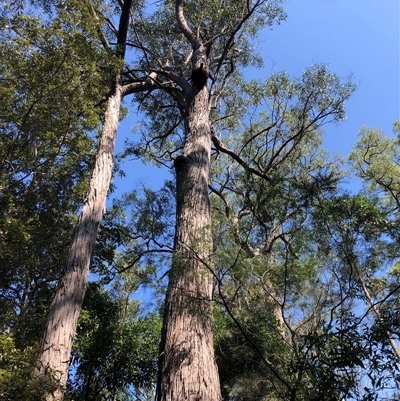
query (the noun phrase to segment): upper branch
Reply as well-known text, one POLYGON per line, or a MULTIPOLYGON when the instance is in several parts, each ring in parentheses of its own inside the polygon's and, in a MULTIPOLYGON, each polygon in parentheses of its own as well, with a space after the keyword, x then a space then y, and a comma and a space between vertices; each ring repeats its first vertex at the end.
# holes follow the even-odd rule
POLYGON ((244 160, 236 153, 230 149, 224 146, 218 137, 213 133, 212 132, 211 139, 216 149, 222 153, 226 154, 230 156, 246 170, 249 172, 254 174, 264 179, 269 182, 271 179, 268 175, 253 168, 244 160))
POLYGON ((198 38, 193 32, 187 23, 187 22, 184 16, 183 9, 183 0, 176 0, 176 8, 175 6, 176 17, 180 30, 191 44, 194 50, 198 45, 198 38))
POLYGON ((130 12, 133 0, 125 0, 122 7, 121 17, 120 18, 118 31, 117 44, 117 54, 121 59, 125 58, 127 36, 129 24, 130 12))
POLYGON ((236 36, 247 20, 250 19, 260 5, 262 0, 258 0, 254 6, 251 8, 249 2, 247 2, 247 13, 245 14, 231 33, 224 47, 222 54, 220 58, 215 72, 215 76, 217 76, 221 68, 227 57, 227 55, 234 42, 236 36))
MULTIPOLYGON (((101 42, 104 48, 108 50, 111 50, 111 48, 107 38, 102 31, 100 25, 99 26, 97 29, 100 39, 101 42)), ((92 14, 96 21, 99 21, 99 19, 98 15, 91 2, 88 2, 92 14)), ((106 22, 111 22, 106 19, 105 17, 106 22)))
POLYGON ((123 85, 122 88, 122 95, 125 96, 131 94, 145 91, 149 90, 153 90, 159 88, 159 85, 157 81, 157 74, 155 73, 151 73, 146 77, 132 81, 123 85))

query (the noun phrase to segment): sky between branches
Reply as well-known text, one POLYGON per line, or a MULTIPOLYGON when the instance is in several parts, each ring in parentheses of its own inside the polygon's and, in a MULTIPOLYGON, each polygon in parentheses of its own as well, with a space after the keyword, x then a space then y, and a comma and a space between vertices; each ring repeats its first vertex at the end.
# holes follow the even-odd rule
MULTIPOLYGON (((400 0, 292 0, 283 6, 289 17, 279 26, 274 26, 272 30, 264 30, 259 33, 257 47, 264 60, 264 67, 260 69, 250 69, 246 72, 249 79, 265 79, 272 74, 283 70, 294 76, 299 76, 309 66, 320 63, 327 64, 332 72, 343 78, 352 75, 352 81, 358 85, 358 89, 347 105, 347 120, 338 125, 326 125, 324 146, 331 151, 347 156, 357 139, 358 132, 363 125, 383 129, 387 135, 392 135, 392 122, 400 117, 400 0)), ((122 164, 127 177, 115 179, 117 189, 110 197, 116 197, 144 183, 154 188, 161 186, 165 179, 171 178, 167 170, 144 165, 138 161, 122 164)), ((132 138, 131 130, 137 119, 136 110, 133 106, 127 118, 120 124, 117 142, 117 151, 121 151, 126 137, 132 138)))

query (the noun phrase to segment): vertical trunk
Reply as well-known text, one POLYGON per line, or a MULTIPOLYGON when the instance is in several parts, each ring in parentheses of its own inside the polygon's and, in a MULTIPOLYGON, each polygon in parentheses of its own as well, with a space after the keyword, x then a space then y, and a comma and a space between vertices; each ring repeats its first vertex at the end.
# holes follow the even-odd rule
POLYGON ((66 383, 73 340, 75 335, 77 323, 86 289, 88 279, 90 262, 99 226, 105 210, 105 203, 112 175, 113 158, 120 105, 122 97, 120 85, 116 84, 114 94, 109 98, 104 120, 104 125, 87 196, 84 203, 79 219, 74 231, 71 245, 65 267, 60 278, 46 318, 45 326, 41 337, 39 363, 36 375, 51 377, 60 388, 53 393, 48 395, 47 400, 57 400, 62 399, 63 395, 62 389, 66 383))
POLYGON ((221 397, 218 373, 214 355, 212 328, 212 273, 210 269, 210 254, 212 249, 210 208, 208 193, 210 154, 210 132, 207 87, 203 87, 191 101, 185 122, 186 139, 182 155, 175 160, 175 165, 177 180, 177 214, 175 240, 175 252, 170 275, 166 301, 159 367, 159 378, 157 388, 157 401, 175 401, 179 400, 202 401, 220 401, 221 397))

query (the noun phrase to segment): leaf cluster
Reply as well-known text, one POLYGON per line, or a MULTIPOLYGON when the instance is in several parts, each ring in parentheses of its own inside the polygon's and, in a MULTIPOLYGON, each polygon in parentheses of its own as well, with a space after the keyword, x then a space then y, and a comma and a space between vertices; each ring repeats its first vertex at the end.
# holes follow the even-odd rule
POLYGON ((130 393, 132 386, 137 389, 144 389, 151 392, 154 385, 156 373, 158 346, 158 340, 161 328, 161 321, 159 316, 155 314, 150 314, 142 318, 136 306, 127 313, 127 306, 134 302, 124 297, 113 297, 110 292, 103 289, 95 284, 91 284, 88 289, 82 313, 79 320, 77 337, 74 343, 72 373, 68 386, 68 396, 75 400, 104 400, 130 393))

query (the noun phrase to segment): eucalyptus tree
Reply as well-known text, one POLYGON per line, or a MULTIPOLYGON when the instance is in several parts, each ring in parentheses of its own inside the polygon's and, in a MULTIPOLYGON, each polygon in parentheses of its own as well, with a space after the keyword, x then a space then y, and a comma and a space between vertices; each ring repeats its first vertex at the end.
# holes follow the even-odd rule
MULTIPOLYGON (((316 66, 306 71, 304 76, 293 80, 285 74, 276 74, 263 83, 254 82, 246 83, 237 75, 225 89, 224 99, 228 112, 221 125, 220 117, 214 109, 213 139, 215 144, 212 157, 210 189, 212 193, 214 240, 211 262, 203 259, 203 263, 213 273, 221 308, 217 307, 217 347, 224 397, 242 397, 247 394, 248 399, 277 396, 286 399, 300 399, 313 396, 317 399, 326 391, 330 391, 332 400, 339 392, 334 386, 344 385, 340 375, 334 373, 334 362, 329 366, 306 363, 306 355, 315 344, 312 340, 323 324, 316 311, 333 293, 315 292, 319 259, 324 259, 324 251, 318 251, 317 235, 309 228, 309 215, 320 199, 332 196, 341 176, 338 170, 340 162, 329 159, 320 148, 323 123, 340 120, 344 115, 343 104, 354 88, 350 83, 342 83, 323 66, 316 66), (301 353, 297 350, 308 335, 310 339, 301 353), (303 320, 293 321, 287 317, 292 314, 301 315, 303 320), (266 133, 263 129, 269 121, 276 121, 266 133), (317 371, 319 375, 319 382, 309 379, 317 371), (229 135, 215 135, 224 131, 229 126, 229 135), (238 121, 237 114, 243 116, 244 123, 238 121), (315 92, 314 102, 306 105, 315 92), (246 347, 247 343, 251 344, 251 352, 246 347), (304 126, 297 124, 303 118, 304 126), (254 387, 253 380, 261 385, 254 387), (267 170, 269 163, 275 163, 267 170)), ((150 220, 148 209, 139 208, 136 216, 159 230, 162 220, 154 215, 150 220)), ((145 245, 155 240, 154 236, 144 233, 136 227, 145 245)), ((320 345, 335 334, 331 332, 318 337, 320 345)), ((156 234, 157 242, 169 244, 162 235, 156 234)), ((328 302, 324 312, 336 306, 328 302)), ((152 140, 144 135, 145 144, 150 145, 152 140)), ((140 143, 133 151, 140 152, 140 143)), ((152 205, 150 211, 160 210, 152 205)))
MULTIPOLYGON (((221 2, 199 2, 168 1, 154 9, 128 0, 115 2, 52 2, 55 22, 66 21, 63 27, 79 26, 76 32, 95 49, 107 49, 100 56, 96 71, 111 76, 105 97, 98 97, 106 103, 101 136, 87 196, 75 229, 66 264, 58 284, 47 318, 41 342, 39 375, 50 373, 62 388, 66 381, 69 357, 87 281, 90 261, 111 177, 115 138, 121 101, 127 95, 134 94, 140 108, 149 118, 143 123, 140 144, 130 150, 137 156, 165 164, 173 163, 176 176, 176 217, 174 251, 165 306, 159 365, 158 400, 190 399, 219 400, 221 395, 213 347, 212 324, 212 293, 213 269, 211 260, 212 246, 209 194, 211 143, 218 152, 227 155, 250 174, 272 183, 275 172, 304 139, 312 135, 324 123, 330 120, 337 121, 344 117, 343 104, 354 88, 349 84, 343 84, 323 67, 317 66, 307 70, 299 80, 292 81, 284 74, 278 74, 265 84, 245 83, 239 71, 240 67, 257 64, 260 60, 254 52, 254 42, 259 29, 282 21, 286 17, 278 0, 266 0, 221 2), (252 117, 264 106, 264 110, 255 122, 252 117), (260 138, 264 144, 256 150, 260 138), (226 133, 231 130, 237 140, 226 133)), ((62 399, 62 389, 53 394, 55 398, 62 399)))
MULTIPOLYGON (((355 270, 364 296, 370 309, 374 313, 377 323, 395 355, 400 361, 400 353, 399 338, 397 333, 396 322, 393 327, 392 314, 387 312, 392 308, 397 309, 398 296, 400 288, 397 280, 398 270, 398 233, 400 184, 399 179, 400 172, 399 167, 399 137, 393 138, 386 136, 378 129, 363 127, 359 134, 360 138, 350 156, 350 160, 357 175, 361 178, 369 200, 374 206, 366 207, 362 210, 366 216, 362 216, 366 232, 369 238, 378 233, 384 234, 392 240, 390 246, 380 250, 381 261, 377 262, 366 270, 359 269, 355 270), (391 263, 393 267, 386 272, 382 272, 383 267, 391 263), (382 262, 386 257, 386 263, 382 262)), ((393 131, 399 135, 399 120, 393 124, 393 131)))
MULTIPOLYGON (((279 167, 297 148, 301 141, 314 135, 324 123, 341 120, 344 116, 343 105, 355 88, 349 83, 343 83, 323 66, 316 66, 307 70, 301 78, 292 81, 286 74, 277 74, 263 84, 255 82, 246 83, 236 67, 257 61, 250 51, 252 35, 259 24, 271 23, 284 16, 275 2, 257 2, 249 4, 228 4, 217 13, 212 4, 198 6, 188 3, 175 2, 175 14, 178 29, 174 31, 162 11, 155 13, 146 29, 153 28, 152 40, 142 40, 136 47, 165 49, 163 53, 148 53, 132 71, 144 70, 156 55, 158 66, 151 70, 164 77, 163 85, 169 84, 172 101, 162 93, 147 93, 136 95, 142 110, 149 114, 150 120, 142 124, 142 140, 129 150, 134 154, 165 165, 173 157, 177 181, 177 216, 173 262, 167 294, 159 371, 158 396, 160 400, 188 397, 202 397, 206 399, 219 399, 213 357, 211 327, 211 288, 214 271, 212 266, 208 190, 211 146, 210 137, 216 153, 228 155, 229 164, 236 163, 250 175, 272 183, 279 167), (156 29, 166 33, 165 37, 156 37, 156 29), (203 81, 199 81, 199 73, 204 74, 203 81), (212 81, 207 86, 207 76, 212 81)), ((230 188, 228 184, 214 190, 220 193, 230 188)), ((142 25, 136 24, 138 38, 142 30, 147 33, 142 25)))
MULTIPOLYGON (((216 333, 217 353, 225 399, 283 399, 298 400, 323 399, 336 400, 350 394, 357 382, 355 374, 352 381, 338 372, 335 361, 345 364, 340 368, 354 372, 354 361, 359 357, 356 336, 348 341, 336 332, 336 326, 344 320, 336 310, 339 301, 331 282, 323 283, 330 274, 334 278, 332 261, 320 245, 323 233, 313 223, 312 216, 321 201, 332 198, 336 193, 342 177, 340 160, 329 157, 321 148, 321 132, 315 124, 292 148, 290 141, 297 127, 296 123, 280 135, 270 132, 270 143, 267 136, 239 136, 244 144, 232 138, 231 149, 239 148, 234 154, 249 165, 246 170, 228 155, 215 153, 214 169, 218 172, 212 182, 215 240, 215 270, 219 305, 216 309, 217 323, 216 333), (274 156, 274 148, 279 149, 279 139, 289 147, 265 178, 260 167, 270 162, 274 157, 261 157, 269 151, 274 156), (339 352, 335 356, 327 344, 329 339, 331 346, 336 341, 339 349, 354 345, 354 353, 344 362, 345 356, 339 352)), ((283 124, 290 124, 291 111, 304 109, 298 104, 283 103, 284 92, 281 84, 281 104, 287 114, 283 124)), ((267 115, 263 106, 260 118, 257 122, 253 111, 253 127, 264 126, 258 122, 267 115)), ((267 87, 278 77, 272 77, 263 84, 267 87)), ((318 120, 318 126, 334 117, 318 120)))
MULTIPOLYGON (((32 283, 32 294, 38 293, 41 283, 51 283, 59 277, 59 282, 45 322, 36 377, 57 375, 56 380, 65 385, 70 352, 87 280, 88 268, 99 222, 102 215, 111 174, 113 147, 121 97, 118 85, 114 85, 124 53, 123 45, 118 44, 116 54, 100 45, 107 44, 105 36, 99 37, 98 26, 91 22, 96 15, 93 7, 87 2, 83 8, 74 3, 54 2, 43 4, 48 16, 41 14, 40 7, 34 11, 22 1, 15 4, 5 4, 1 14, 2 32, 2 104, 2 153, 4 157, 1 176, 3 209, 9 215, 2 218, 2 231, 7 246, 10 234, 24 251, 6 252, 4 258, 20 265, 14 275, 23 283, 32 283), (76 227, 66 264, 60 274, 61 261, 66 255, 64 243, 70 238, 74 221, 73 214, 78 211, 87 188, 86 180, 93 163, 93 142, 88 134, 100 126, 102 111, 104 112, 102 136, 87 197, 76 227), (25 220, 20 224, 15 216, 25 220), (43 265, 43 270, 34 265, 43 265), (102 107, 108 102, 107 108, 102 107)), ((7 291, 25 298, 28 289, 23 293, 7 274, 7 291)), ((125 22, 120 25, 120 37, 125 38, 130 7, 130 3, 124 13, 125 22)), ((18 305, 21 311, 29 310, 22 305, 18 305)))
MULTIPOLYGON (((69 241, 80 205, 87 187, 88 172, 93 162, 93 141, 89 133, 97 128, 100 122, 100 109, 95 105, 104 94, 101 88, 109 83, 109 76, 98 69, 98 52, 81 32, 73 29, 68 30, 61 20, 42 20, 37 13, 29 12, 29 7, 24 9, 22 2, 3 3, 1 10, 1 32, 0 36, 1 68, 0 108, 1 112, 0 159, 0 202, 1 206, 0 225, 1 273, 0 294, 2 306, 1 317, 1 331, 15 342, 17 350, 27 357, 20 378, 17 369, 11 374, 10 389, 16 397, 29 398, 25 392, 30 392, 33 386, 27 385, 27 362, 35 352, 54 282, 58 279, 66 252, 65 244, 69 241)), ((2 385, 4 399, 11 396, 2 385)))
MULTIPOLYGON (((36 376, 47 376, 59 386, 56 391, 48 395, 47 399, 59 399, 63 397, 62 388, 66 383, 73 340, 75 335, 77 323, 84 297, 88 280, 90 263, 99 225, 104 213, 106 197, 111 180, 116 133, 122 96, 122 90, 120 82, 118 70, 108 86, 107 105, 104 114, 102 131, 88 190, 78 221, 75 227, 65 266, 61 275, 46 317, 40 344, 40 352, 36 376)), ((123 60, 125 53, 125 45, 132 1, 126 1, 122 9, 114 58, 123 60)), ((87 21, 89 17, 96 20, 96 13, 89 4, 85 5, 90 9, 85 12, 65 13, 63 15, 69 17, 68 13, 76 17, 82 16, 82 21, 87 21), (95 14, 89 16, 90 10, 95 14)), ((102 36, 91 46, 107 45, 106 38, 102 36)), ((92 40, 91 35, 86 40, 92 40)))
MULTIPOLYGON (((137 98, 143 103, 155 99, 159 103, 174 102, 172 109, 165 104, 165 111, 172 111, 167 121, 170 125, 160 139, 170 141, 173 133, 179 141, 171 144, 163 152, 173 154, 183 147, 183 152, 174 162, 177 175, 177 220, 175 238, 175 253, 167 298, 164 329, 160 362, 159 399, 194 398, 220 400, 219 382, 213 352, 211 306, 212 274, 203 263, 208 260, 211 247, 208 189, 210 148, 210 114, 212 94, 223 88, 226 77, 233 73, 236 61, 249 56, 248 47, 241 56, 240 49, 234 48, 235 36, 243 35, 242 45, 249 46, 246 36, 251 35, 254 23, 261 25, 281 19, 282 13, 274 2, 262 2, 225 5, 223 9, 213 4, 199 6, 187 4, 189 19, 185 18, 182 1, 164 5, 151 16, 145 16, 143 11, 131 9, 131 2, 120 3, 122 10, 118 29, 100 10, 94 9, 95 16, 99 16, 99 26, 108 30, 100 38, 106 45, 109 33, 117 37, 116 56, 123 60, 126 47, 131 45, 134 50, 134 62, 124 65, 113 86, 105 116, 103 133, 89 192, 76 230, 68 261, 50 310, 42 342, 41 369, 61 374, 57 379, 61 385, 65 383, 68 354, 83 296, 91 253, 104 202, 111 164, 101 162, 103 155, 111 160, 119 103, 123 96, 139 90, 144 96, 137 98), (130 18, 135 21, 129 36, 127 31, 130 18), (53 352, 58 352, 58 344, 63 344, 60 355, 55 358, 53 352), (206 83, 210 75, 214 79, 210 89, 206 83), (206 21, 206 33, 201 31, 202 20, 206 21), (109 132, 106 126, 111 119, 114 123, 109 132), (105 181, 95 183, 97 174, 105 181), (262 10, 265 18, 257 17, 262 10), (153 95, 155 89, 160 89, 159 94, 153 95), (177 52, 172 45, 178 45, 177 52), (81 241, 86 236, 87 242, 81 241)), ((55 397, 61 397, 61 391, 55 397)))
MULTIPOLYGON (((386 241, 393 233, 392 224, 388 224, 386 213, 376 205, 380 201, 341 193, 337 188, 341 175, 336 162, 326 160, 318 150, 318 142, 303 142, 296 150, 275 172, 277 180, 270 184, 253 176, 240 175, 232 165, 227 168, 230 176, 220 180, 223 191, 214 190, 213 200, 215 240, 215 260, 219 306, 216 310, 216 347, 225 399, 245 400, 249 399, 336 400, 349 397, 359 400, 377 399, 385 391, 396 385, 399 366, 392 348, 397 340, 397 315, 393 313, 398 304, 398 284, 393 278, 399 273, 394 267, 390 284, 382 275, 387 264, 396 259, 396 247, 386 241), (376 324, 368 316, 376 314, 376 324), (361 388, 358 384, 361 380, 366 384, 361 388)), ((225 167, 228 161, 220 154, 217 160, 225 167)), ((364 148, 360 154, 363 161, 367 153, 364 148)), ((371 148, 371 155, 377 151, 371 148)))
POLYGON ((105 84, 107 77, 95 73, 94 50, 77 35, 65 39, 59 25, 43 24, 39 19, 22 13, 18 5, 9 5, 2 12, 2 29, 0 37, 1 65, 1 118, 0 155, 1 159, 0 178, 2 269, 3 285, 17 289, 18 284, 12 279, 37 269, 38 274, 42 273, 39 261, 41 255, 48 256, 40 261, 46 265, 47 276, 42 280, 53 281, 58 275, 57 259, 61 250, 60 242, 71 234, 72 216, 79 206, 79 202, 86 187, 87 172, 93 156, 92 148, 93 142, 87 133, 99 124, 98 111, 92 103, 99 97, 98 84, 105 84), (92 77, 92 86, 87 83, 87 77, 92 77), (58 47, 52 46, 55 41, 61 42, 58 47), (65 63, 65 59, 70 52, 69 63, 65 63))

